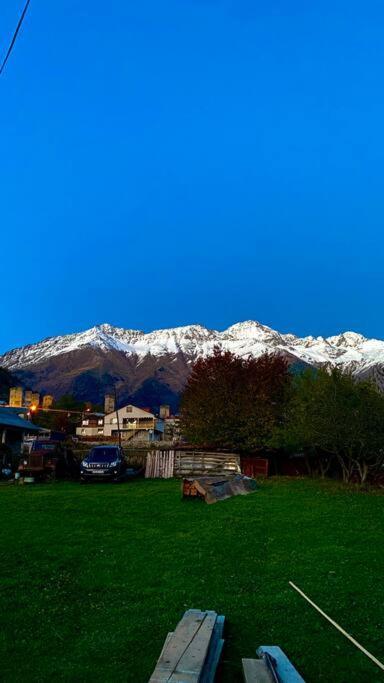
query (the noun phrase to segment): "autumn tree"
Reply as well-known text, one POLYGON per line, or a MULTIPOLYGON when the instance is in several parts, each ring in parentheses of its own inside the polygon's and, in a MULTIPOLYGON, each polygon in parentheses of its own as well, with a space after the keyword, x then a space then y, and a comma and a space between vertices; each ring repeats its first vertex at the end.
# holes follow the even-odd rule
POLYGON ((279 356, 266 354, 258 358, 240 358, 229 352, 224 352, 216 348, 212 356, 198 359, 194 365, 182 397, 181 408, 182 431, 189 442, 212 447, 227 448, 243 451, 253 451, 266 445, 275 427, 281 419, 289 377, 286 360, 279 356))

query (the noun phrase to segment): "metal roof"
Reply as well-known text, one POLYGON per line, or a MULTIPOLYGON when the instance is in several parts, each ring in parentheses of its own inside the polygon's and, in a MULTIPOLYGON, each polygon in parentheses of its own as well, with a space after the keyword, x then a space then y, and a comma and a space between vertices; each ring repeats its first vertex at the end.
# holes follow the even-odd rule
MULTIPOLYGON (((31 432, 39 431, 40 427, 30 422, 26 419, 20 418, 15 409, 4 408, 0 406, 0 427, 3 427, 15 429, 19 429, 24 431, 31 432)), ((21 412, 23 412, 21 408, 21 412)))

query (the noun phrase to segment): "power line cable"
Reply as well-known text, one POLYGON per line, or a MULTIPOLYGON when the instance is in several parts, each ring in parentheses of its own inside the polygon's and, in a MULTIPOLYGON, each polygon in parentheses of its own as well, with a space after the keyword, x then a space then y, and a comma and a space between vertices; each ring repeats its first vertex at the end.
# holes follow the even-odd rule
POLYGON ((31 0, 27 0, 20 18, 16 28, 11 42, 7 52, 0 69, 0 76, 4 69, 10 55, 14 46, 16 39, 22 24, 31 0))

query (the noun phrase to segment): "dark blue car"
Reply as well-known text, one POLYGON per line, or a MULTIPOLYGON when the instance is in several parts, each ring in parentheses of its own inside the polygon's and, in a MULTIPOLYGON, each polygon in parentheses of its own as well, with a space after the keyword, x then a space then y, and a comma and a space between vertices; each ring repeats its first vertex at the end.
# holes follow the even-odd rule
POLYGON ((80 481, 84 483, 92 481, 120 481, 125 478, 127 467, 122 449, 118 446, 114 445, 95 446, 81 463, 80 468, 80 481))

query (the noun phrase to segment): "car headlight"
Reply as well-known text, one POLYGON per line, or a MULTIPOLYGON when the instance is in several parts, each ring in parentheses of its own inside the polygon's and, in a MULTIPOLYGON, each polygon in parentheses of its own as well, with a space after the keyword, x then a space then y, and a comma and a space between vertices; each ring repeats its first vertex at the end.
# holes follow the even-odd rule
POLYGON ((84 459, 81 463, 82 468, 83 467, 87 467, 88 466, 88 462, 85 460, 84 459))
POLYGON ((116 467, 118 465, 118 461, 116 461, 118 460, 114 461, 110 463, 110 467, 116 467))

